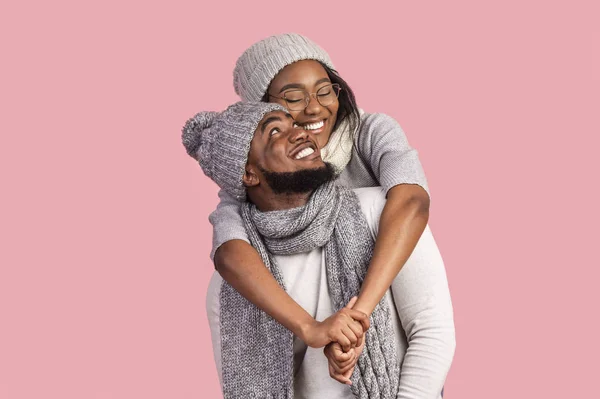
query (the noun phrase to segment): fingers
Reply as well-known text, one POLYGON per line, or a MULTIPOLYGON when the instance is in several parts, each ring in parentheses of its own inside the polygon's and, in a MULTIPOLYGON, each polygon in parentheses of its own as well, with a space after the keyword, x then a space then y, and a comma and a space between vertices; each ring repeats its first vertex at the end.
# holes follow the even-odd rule
POLYGON ((329 371, 331 378, 343 384, 350 385, 352 385, 352 383, 349 378, 350 377, 347 377, 343 374, 339 374, 335 372, 330 363, 329 367, 329 371))
POLYGON ((331 378, 332 378, 341 383, 346 384, 351 384, 350 378, 353 372, 355 366, 358 360, 359 352, 354 349, 354 348, 347 352, 343 352, 342 346, 338 343, 334 342, 324 347, 324 353, 328 360, 328 367, 331 378))
MULTIPOLYGON (((352 313, 350 314, 353 319, 360 322, 363 328, 363 331, 367 331, 370 326, 370 321, 368 316, 362 312, 354 310, 352 311, 355 312, 359 312, 357 313, 352 313)), ((352 309, 356 303, 359 297, 355 296, 354 297, 353 296, 345 307, 347 309, 352 309)))
POLYGON ((351 348, 357 346, 358 337, 356 335, 353 331, 349 326, 348 326, 341 328, 341 331, 349 340, 351 344, 351 348))
POLYGON ((370 326, 370 322, 369 318, 365 313, 352 309, 346 309, 346 311, 350 317, 351 317, 362 325, 363 331, 367 331, 368 330, 370 326))
POLYGON ((344 351, 344 352, 348 352, 352 347, 353 346, 350 340, 345 334, 341 333, 336 337, 332 340, 339 343, 344 351))
POLYGON ((356 363, 356 355, 354 355, 348 360, 343 362, 339 362, 331 361, 332 364, 337 372, 342 373, 348 370, 348 368, 354 366, 356 363))
POLYGON ((340 364, 337 363, 331 359, 328 359, 330 365, 337 374, 343 374, 354 368, 356 364, 357 360, 356 356, 353 356, 353 357, 350 361, 340 364))
POLYGON ((364 348, 364 346, 366 343, 366 333, 360 340, 360 342, 357 342, 357 346, 355 348, 356 352, 360 354, 364 348))
POLYGON ((340 349, 339 352, 334 352, 333 356, 332 356, 335 361, 336 362, 341 365, 341 364, 345 364, 352 361, 353 357, 355 356, 354 351, 354 349, 352 349, 348 352, 343 352, 343 351, 340 345, 340 349))
POLYGON ((357 338, 355 345, 356 346, 360 346, 362 343, 365 332, 363 329, 363 325, 359 322, 354 320, 348 324, 348 326, 352 331, 357 338))
POLYGON ((346 372, 342 374, 343 377, 349 381, 350 381, 350 384, 348 385, 352 385, 352 383, 350 379, 353 373, 354 367, 354 365, 351 369, 346 372))
MULTIPOLYGON (((345 307, 341 309, 333 315, 329 317, 321 324, 326 325, 328 330, 327 335, 328 342, 338 342, 347 353, 352 348, 362 344, 363 340, 362 338, 365 332, 370 326, 369 318, 365 313, 345 307)), ((352 305, 357 301, 355 296, 349 301, 348 305, 352 305)))
POLYGON ((347 352, 344 352, 339 344, 331 344, 335 346, 332 349, 332 356, 327 358, 341 368, 346 367, 347 365, 351 364, 355 361, 357 354, 354 348, 347 352))
POLYGON ((363 337, 359 337, 356 344, 356 348, 361 347, 363 345, 364 341, 364 335, 363 337))
POLYGON ((364 320, 368 321, 369 319, 369 317, 364 313, 360 311, 352 309, 345 309, 348 315, 349 315, 355 320, 361 322, 364 320))
POLYGON ((363 338, 362 337, 364 333, 362 325, 358 322, 354 321, 350 323, 349 323, 348 327, 350 328, 357 338, 357 340, 361 338, 363 338))
POLYGON ((324 351, 326 356, 334 358, 337 363, 342 363, 347 362, 352 359, 352 358, 355 353, 354 348, 347 352, 344 352, 340 344, 336 342, 337 343, 332 343, 327 346, 324 351))
POLYGON ((328 345, 324 351, 325 355, 328 359, 328 361, 331 366, 337 374, 342 374, 346 372, 356 364, 358 354, 353 348, 348 352, 343 352, 341 347, 338 343, 333 343, 328 345))

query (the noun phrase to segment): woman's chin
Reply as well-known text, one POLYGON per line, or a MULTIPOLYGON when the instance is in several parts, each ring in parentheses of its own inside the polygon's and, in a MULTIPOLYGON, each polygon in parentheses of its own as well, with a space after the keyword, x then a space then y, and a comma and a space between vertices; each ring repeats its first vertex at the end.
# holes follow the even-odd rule
POLYGON ((315 134, 315 137, 320 149, 324 148, 328 142, 329 141, 330 133, 331 132, 323 132, 321 133, 315 134))

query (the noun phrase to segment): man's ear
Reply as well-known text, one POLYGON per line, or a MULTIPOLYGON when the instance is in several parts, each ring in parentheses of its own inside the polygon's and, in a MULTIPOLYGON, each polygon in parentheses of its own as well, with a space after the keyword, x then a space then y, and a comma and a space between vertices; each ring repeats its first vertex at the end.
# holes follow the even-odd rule
POLYGON ((245 172, 243 176, 243 183, 246 187, 250 187, 257 186, 260 182, 260 180, 256 172, 254 167, 250 165, 246 165, 245 170, 245 172))

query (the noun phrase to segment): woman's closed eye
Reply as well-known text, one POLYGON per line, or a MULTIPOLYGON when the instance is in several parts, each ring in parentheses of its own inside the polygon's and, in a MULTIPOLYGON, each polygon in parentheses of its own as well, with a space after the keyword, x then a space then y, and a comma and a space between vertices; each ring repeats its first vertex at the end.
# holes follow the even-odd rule
POLYGON ((297 103, 305 100, 306 94, 304 91, 298 90, 292 90, 284 93, 283 96, 288 103, 297 103))

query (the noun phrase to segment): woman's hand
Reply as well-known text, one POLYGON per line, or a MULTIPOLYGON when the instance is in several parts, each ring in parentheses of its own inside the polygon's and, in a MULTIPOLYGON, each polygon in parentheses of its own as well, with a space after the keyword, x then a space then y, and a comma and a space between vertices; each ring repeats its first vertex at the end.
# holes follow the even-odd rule
POLYGON ((328 344, 324 349, 324 353, 328 360, 330 377, 343 384, 352 385, 350 378, 354 370, 354 368, 364 348, 365 343, 364 336, 360 345, 355 348, 350 349, 348 352, 344 352, 341 346, 335 342, 328 344))
POLYGON ((362 338, 365 331, 369 329, 370 323, 369 318, 365 313, 352 309, 357 299, 353 297, 348 304, 337 312, 321 322, 315 321, 304 327, 300 338, 309 346, 315 348, 323 347, 332 342, 336 342, 340 344, 341 348, 346 352, 353 348, 362 344, 362 338))

